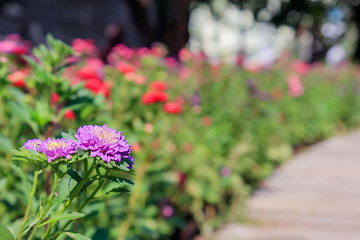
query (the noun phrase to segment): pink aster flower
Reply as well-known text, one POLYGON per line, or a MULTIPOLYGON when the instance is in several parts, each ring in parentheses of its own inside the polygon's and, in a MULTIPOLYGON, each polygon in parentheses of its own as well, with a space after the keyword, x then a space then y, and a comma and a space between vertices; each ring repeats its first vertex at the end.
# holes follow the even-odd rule
POLYGON ((43 153, 48 157, 48 161, 49 163, 54 160, 58 158, 65 158, 69 160, 70 160, 71 156, 69 155, 76 153, 77 147, 77 145, 75 141, 68 139, 69 140, 61 139, 50 139, 50 138, 47 140, 42 142, 39 151, 43 153))
POLYGON ((27 141, 26 141, 24 145, 24 148, 27 149, 33 150, 35 151, 39 151, 43 141, 38 139, 31 139, 27 141))
MULTIPOLYGON (((78 148, 85 150, 90 150, 90 156, 93 158, 97 156, 101 158, 107 162, 113 161, 120 162, 122 158, 126 158, 133 162, 133 158, 129 156, 131 150, 131 146, 127 142, 121 132, 116 130, 117 129, 108 128, 106 124, 104 126, 90 125, 86 125, 79 128, 75 136, 78 140, 78 148)), ((131 168, 132 164, 128 167, 131 168)))

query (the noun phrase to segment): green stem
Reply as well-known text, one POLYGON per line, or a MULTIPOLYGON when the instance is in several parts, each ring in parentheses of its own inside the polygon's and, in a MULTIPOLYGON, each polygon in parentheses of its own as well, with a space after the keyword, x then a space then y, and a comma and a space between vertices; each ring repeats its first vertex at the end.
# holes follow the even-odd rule
POLYGON ((43 220, 46 216, 52 205, 53 200, 59 183, 59 176, 58 169, 55 169, 54 184, 51 194, 50 194, 46 209, 45 210, 41 215, 38 222, 33 229, 28 239, 31 240, 33 237, 36 231, 39 227, 43 220))
POLYGON ((38 166, 36 166, 36 169, 35 169, 33 182, 32 189, 30 196, 29 202, 27 206, 27 207, 23 220, 22 224, 19 231, 16 239, 18 240, 21 237, 23 229, 27 220, 28 215, 31 207, 32 201, 34 197, 36 189, 37 181, 39 172, 38 171, 38 166))
MULTIPOLYGON (((62 214, 81 190, 84 185, 88 179, 94 168, 94 164, 93 164, 88 171, 85 172, 84 176, 81 181, 80 181, 72 192, 69 198, 62 207, 56 214, 55 216, 62 214)), ((52 222, 47 231, 44 235, 42 239, 45 240, 49 235, 53 227, 55 226, 56 222, 52 222)), ((87 161, 86 159, 85 161, 87 161)))
MULTIPOLYGON (((100 181, 98 186, 86 200, 79 208, 77 211, 77 212, 81 212, 84 207, 92 200, 97 193, 104 185, 106 181, 106 179, 102 179, 104 180, 100 181)), ((67 222, 62 229, 63 230, 65 230, 72 221, 71 220, 67 221, 67 222)), ((57 236, 53 239, 58 239, 57 238, 58 234, 57 236)))

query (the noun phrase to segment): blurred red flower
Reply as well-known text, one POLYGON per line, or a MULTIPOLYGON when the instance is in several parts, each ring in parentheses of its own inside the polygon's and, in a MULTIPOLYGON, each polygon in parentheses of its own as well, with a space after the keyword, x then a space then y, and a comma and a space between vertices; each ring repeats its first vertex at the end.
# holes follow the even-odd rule
POLYGON ((123 61, 120 61, 116 66, 117 70, 120 72, 124 74, 131 73, 135 72, 135 67, 131 65, 130 64, 123 61))
POLYGON ((57 104, 58 103, 60 98, 59 94, 58 94, 54 92, 52 94, 51 92, 50 104, 57 104))
POLYGON ((86 88, 90 90, 95 94, 102 94, 106 97, 108 97, 110 93, 110 86, 98 78, 91 78, 86 82, 85 87, 86 88))
POLYGON ((66 110, 66 112, 64 114, 64 118, 68 120, 74 120, 76 119, 76 115, 75 114, 72 110, 68 109, 70 110, 66 110))
POLYGON ((152 90, 159 91, 165 91, 167 88, 167 86, 165 82, 161 81, 155 81, 151 83, 150 82, 150 87, 152 90))
POLYGON ((168 99, 168 97, 166 93, 164 92, 148 92, 144 94, 143 93, 142 99, 141 99, 144 104, 149 105, 147 104, 152 104, 158 102, 166 102, 168 99))
POLYGON ((180 114, 182 110, 181 106, 180 105, 180 104, 173 102, 169 102, 164 105, 164 111, 170 114, 180 114))
POLYGON ((131 148, 132 152, 139 152, 141 150, 142 146, 141 147, 140 143, 136 142, 137 143, 132 144, 131 148))
POLYGON ((178 183, 180 188, 183 188, 186 183, 187 179, 187 175, 181 171, 177 171, 176 174, 177 172, 178 183))
POLYGON ((86 67, 80 68, 77 72, 77 76, 84 80, 86 79, 97 78, 98 78, 98 74, 96 70, 91 67, 90 67, 84 66, 86 67))
POLYGON ((13 73, 8 75, 8 79, 13 86, 20 88, 24 88, 26 86, 25 81, 26 77, 29 75, 29 71, 25 69, 20 70, 16 71, 13 73))

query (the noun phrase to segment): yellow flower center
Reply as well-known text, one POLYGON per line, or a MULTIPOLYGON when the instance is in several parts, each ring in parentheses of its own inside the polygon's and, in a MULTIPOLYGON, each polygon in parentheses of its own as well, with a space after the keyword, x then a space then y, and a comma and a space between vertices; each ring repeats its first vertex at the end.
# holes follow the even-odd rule
POLYGON ((118 140, 116 134, 116 132, 111 131, 104 129, 100 127, 95 127, 94 131, 93 129, 93 134, 98 137, 98 139, 102 142, 106 142, 112 144, 116 143, 118 140))
POLYGON ((69 145, 65 142, 57 141, 52 141, 47 144, 47 149, 50 150, 54 150, 58 148, 63 148, 63 149, 67 146, 69 145))

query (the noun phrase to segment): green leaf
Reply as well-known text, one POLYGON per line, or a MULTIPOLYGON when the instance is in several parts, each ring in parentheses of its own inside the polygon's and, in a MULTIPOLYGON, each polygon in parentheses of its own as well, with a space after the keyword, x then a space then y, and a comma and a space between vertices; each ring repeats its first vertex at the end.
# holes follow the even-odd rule
POLYGON ((64 165, 60 165, 59 169, 64 173, 66 173, 68 170, 68 166, 64 165))
POLYGON ((64 139, 67 140, 72 140, 77 141, 77 139, 73 136, 67 133, 63 132, 61 134, 64 139))
POLYGON ((3 240, 15 240, 15 238, 11 233, 4 225, 0 224, 0 239, 3 240))
POLYGON ((119 165, 121 166, 117 166, 117 168, 123 171, 128 172, 131 170, 129 169, 123 165, 119 165))
POLYGON ((125 187, 116 187, 118 188, 114 188, 106 193, 106 194, 113 193, 111 192, 116 193, 129 193, 130 191, 125 187))
POLYGON ((67 172, 68 175, 73 179, 78 182, 80 182, 82 179, 80 175, 79 176, 78 172, 74 171, 73 169, 69 168, 67 172))
POLYGON ((66 231, 61 231, 56 233, 64 234, 68 236, 74 240, 91 240, 91 239, 84 236, 82 234, 68 231, 64 232, 66 231))
POLYGON ((19 167, 12 164, 11 163, 11 168, 17 173, 24 182, 24 183, 26 186, 27 191, 30 196, 30 192, 31 192, 29 187, 28 182, 25 175, 19 167))
POLYGON ((64 220, 71 220, 80 218, 85 216, 85 214, 81 213, 73 212, 71 213, 64 213, 56 216, 45 222, 40 225, 40 227, 45 225, 49 223, 56 222, 64 220))
POLYGON ((104 178, 114 182, 121 183, 123 184, 134 185, 134 184, 135 183, 130 180, 125 178, 113 176, 102 176, 102 178, 104 178))

